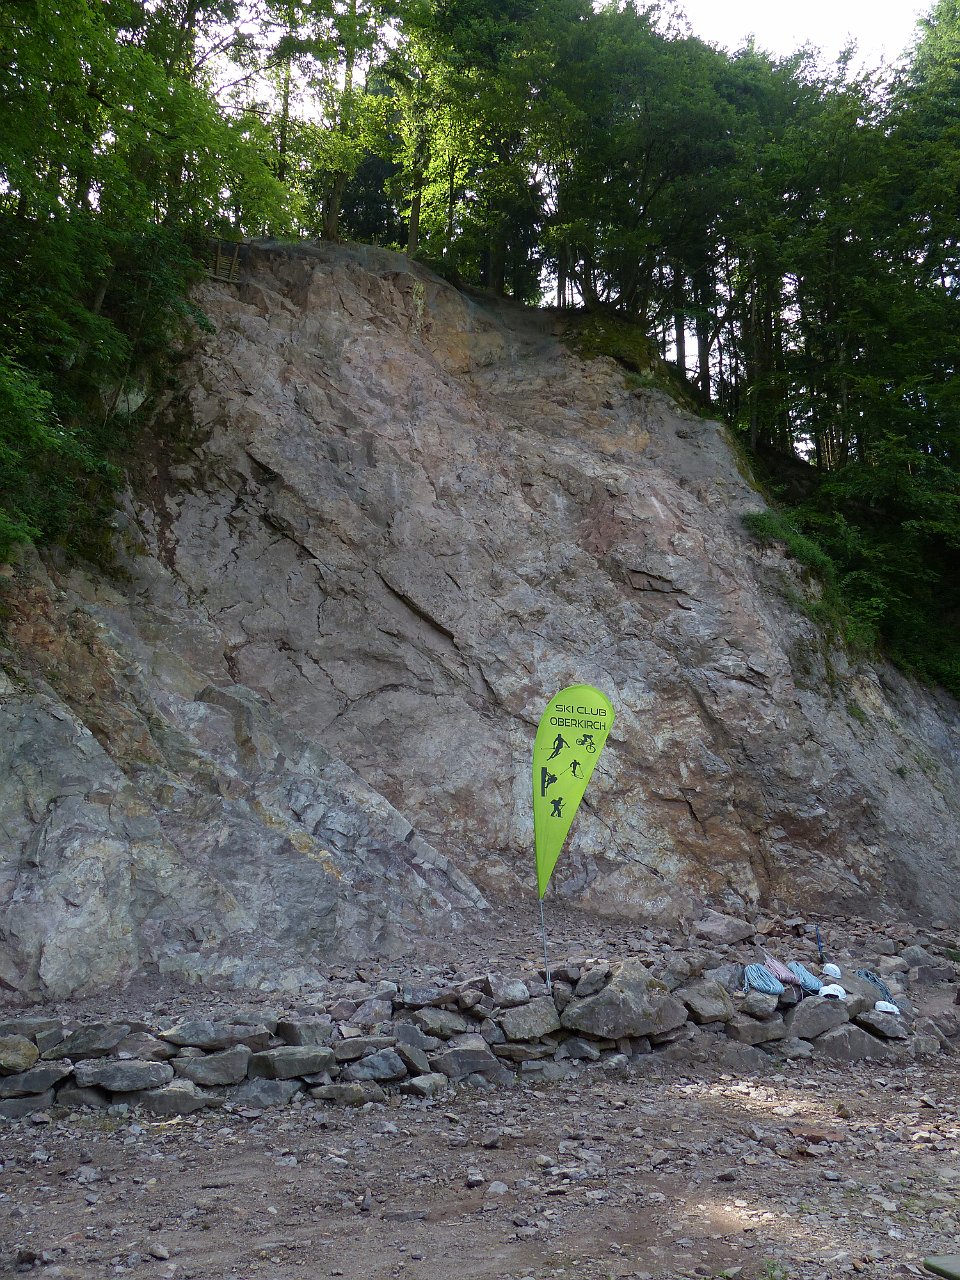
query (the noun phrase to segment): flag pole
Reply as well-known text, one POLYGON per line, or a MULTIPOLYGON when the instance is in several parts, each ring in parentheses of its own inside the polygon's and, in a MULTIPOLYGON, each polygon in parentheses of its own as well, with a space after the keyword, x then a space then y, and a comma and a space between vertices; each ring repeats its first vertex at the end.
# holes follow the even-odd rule
POLYGON ((551 974, 547 952, 543 899, 541 896, 539 899, 540 921, 544 958, 546 983, 549 992, 552 996, 552 985, 551 974))

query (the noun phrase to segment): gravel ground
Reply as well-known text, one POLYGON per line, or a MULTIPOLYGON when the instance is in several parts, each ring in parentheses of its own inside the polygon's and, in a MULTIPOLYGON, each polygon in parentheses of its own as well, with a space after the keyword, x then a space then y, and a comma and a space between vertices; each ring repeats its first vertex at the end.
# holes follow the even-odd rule
MULTIPOLYGON (((837 1068, 813 1059, 772 1065, 757 1076, 735 1076, 709 1064, 686 1066, 654 1054, 618 1074, 600 1062, 562 1083, 493 1090, 455 1089, 431 1103, 402 1097, 354 1111, 311 1101, 263 1113, 222 1110, 162 1122, 136 1111, 52 1113, 0 1124, 0 1276, 31 1273, 45 1280, 113 1276, 191 1280, 321 1280, 339 1276, 357 1280, 616 1280, 694 1276, 773 1280, 920 1274, 924 1255, 960 1251, 960 1058, 948 1053, 908 1067, 868 1064, 837 1068)), ((76 1017, 145 1018, 286 1003, 277 993, 192 988, 154 979, 67 1005, 20 1010, 76 1017)), ((529 910, 502 908, 477 935, 459 938, 448 971, 531 973, 538 963, 539 942, 529 910)), ((552 952, 615 956, 636 949, 669 952, 686 940, 664 929, 631 937, 614 923, 556 909, 550 917, 552 952)), ((824 928, 838 955, 870 956, 882 941, 911 942, 911 927, 846 919, 824 928)), ((953 1004, 955 985, 924 990, 925 1011, 953 1004)), ((368 970, 381 975, 417 968, 410 960, 368 970)), ((780 954, 801 944, 778 925, 780 954)), ((331 971, 317 981, 359 976, 331 971)))
POLYGON ((34 1270, 45 1277, 317 1277, 403 1277, 407 1280, 622 1279, 654 1276, 829 1277, 859 1273, 880 1277, 919 1274, 922 1256, 957 1248, 960 1145, 957 1066, 953 1062, 879 1073, 875 1067, 812 1069, 809 1063, 749 1079, 704 1070, 696 1075, 649 1058, 649 1065, 616 1077, 600 1066, 559 1085, 483 1092, 465 1088, 431 1104, 406 1099, 353 1112, 312 1104, 244 1117, 222 1112, 158 1123, 138 1115, 73 1114, 3 1127, 0 1184, 0 1275, 34 1270))

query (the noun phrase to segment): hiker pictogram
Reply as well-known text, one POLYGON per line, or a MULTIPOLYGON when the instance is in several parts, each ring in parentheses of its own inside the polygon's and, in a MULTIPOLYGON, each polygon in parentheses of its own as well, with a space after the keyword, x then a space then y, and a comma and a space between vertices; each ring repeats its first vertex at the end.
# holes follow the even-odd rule
POLYGON ((541 767, 541 797, 545 797, 547 789, 558 781, 557 776, 553 774, 545 767, 541 767))
POLYGON ((561 734, 558 734, 553 743, 553 749, 551 754, 548 758, 548 760, 552 760, 554 758, 564 749, 569 745, 562 736, 561 734))
POLYGON ((550 816, 559 818, 562 817, 562 813, 564 802, 563 797, 557 797, 551 801, 551 814, 550 816))
POLYGON ((582 737, 577 739, 577 745, 583 747, 588 754, 596 754, 596 747, 592 733, 585 733, 582 737))

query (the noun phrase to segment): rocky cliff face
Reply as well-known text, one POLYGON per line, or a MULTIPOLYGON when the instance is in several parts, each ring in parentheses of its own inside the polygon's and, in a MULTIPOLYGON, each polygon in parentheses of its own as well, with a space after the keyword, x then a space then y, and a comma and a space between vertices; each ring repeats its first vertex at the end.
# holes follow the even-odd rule
POLYGON ((151 452, 118 527, 127 577, 110 581, 27 560, 8 579, 0 697, 0 982, 66 993, 150 965, 252 981, 327 957, 403 949, 415 938, 462 927, 489 894, 532 892, 529 748, 544 700, 563 684, 590 682, 611 696, 619 717, 550 892, 605 913, 678 915, 701 893, 741 907, 765 898, 796 908, 870 911, 887 903, 952 920, 960 919, 960 716, 955 702, 916 688, 889 668, 851 667, 796 606, 815 589, 788 559, 750 543, 740 516, 762 506, 719 426, 684 413, 659 391, 629 388, 613 361, 583 362, 559 344, 554 316, 469 299, 405 259, 381 250, 334 247, 253 251, 241 286, 204 285, 201 301, 217 328, 179 367, 176 386, 156 412, 151 452))

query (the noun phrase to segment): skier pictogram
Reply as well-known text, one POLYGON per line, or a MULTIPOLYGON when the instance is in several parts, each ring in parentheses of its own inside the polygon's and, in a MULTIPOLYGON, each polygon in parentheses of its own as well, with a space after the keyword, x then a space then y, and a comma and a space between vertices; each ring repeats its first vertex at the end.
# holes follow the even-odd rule
POLYGON ((554 758, 564 749, 569 745, 562 736, 561 734, 558 734, 553 743, 553 749, 551 754, 548 758, 548 760, 552 760, 554 758))
POLYGON ((569 770, 574 778, 578 779, 582 777, 582 768, 578 759, 573 759, 570 764, 569 770))

